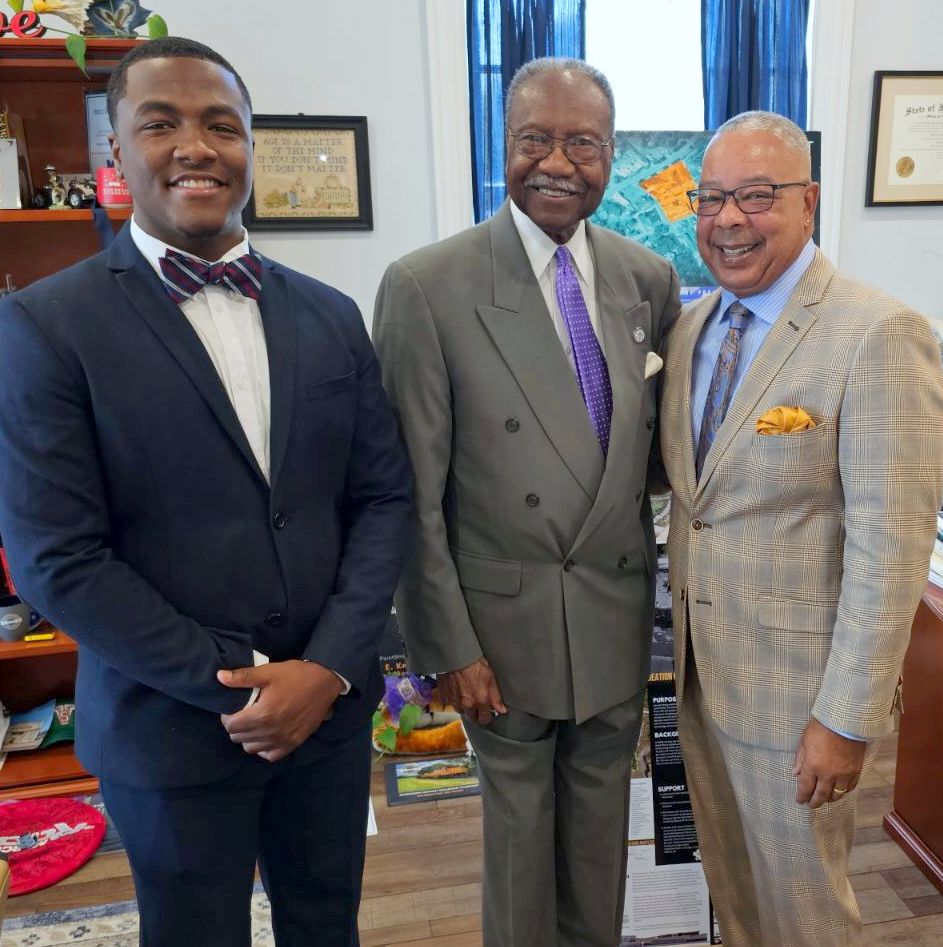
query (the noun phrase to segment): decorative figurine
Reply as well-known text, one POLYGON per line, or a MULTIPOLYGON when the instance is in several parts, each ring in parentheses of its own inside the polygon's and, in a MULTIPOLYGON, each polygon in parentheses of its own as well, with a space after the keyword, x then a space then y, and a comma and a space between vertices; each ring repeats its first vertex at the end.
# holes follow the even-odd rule
POLYGON ((71 181, 68 187, 67 196, 67 204, 74 209, 79 209, 85 207, 94 207, 96 203, 97 190, 95 180, 91 178, 71 181))
POLYGON ((44 185, 35 192, 33 199, 33 206, 39 209, 62 209, 66 207, 66 190, 59 175, 53 165, 47 165, 44 169, 49 179, 44 185))

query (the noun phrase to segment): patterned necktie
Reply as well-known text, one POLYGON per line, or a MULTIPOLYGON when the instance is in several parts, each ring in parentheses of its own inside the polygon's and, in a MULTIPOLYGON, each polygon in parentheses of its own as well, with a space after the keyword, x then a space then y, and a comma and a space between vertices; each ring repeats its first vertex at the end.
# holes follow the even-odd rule
POLYGON ((721 346, 709 386, 699 434, 696 457, 696 471, 699 479, 705 458, 725 417, 731 398, 733 382, 737 367, 742 330, 753 313, 739 302, 733 302, 727 310, 730 326, 721 346))
POLYGON ((218 285, 255 300, 259 300, 261 294, 262 260, 251 252, 228 263, 218 262, 210 265, 169 248, 159 262, 166 290, 173 300, 179 304, 191 298, 207 284, 218 285))
POLYGON ((570 337, 579 385, 585 403, 604 456, 608 452, 612 411, 612 393, 607 365, 592 325, 586 305, 573 267, 568 249, 561 246, 555 252, 557 263, 555 286, 558 304, 570 337))

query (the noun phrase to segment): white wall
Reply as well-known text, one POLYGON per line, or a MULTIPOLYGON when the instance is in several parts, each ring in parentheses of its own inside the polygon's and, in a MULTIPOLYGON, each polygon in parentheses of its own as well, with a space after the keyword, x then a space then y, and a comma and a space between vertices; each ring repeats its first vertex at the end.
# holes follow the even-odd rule
POLYGON ((865 199, 874 71, 886 70, 943 70, 940 39, 940 0, 856 0, 854 13, 849 100, 847 104, 847 145, 841 195, 841 240, 838 264, 844 273, 896 296, 930 317, 943 318, 943 296, 938 289, 943 268, 943 206, 865 208, 865 199))
POLYGON ((266 255, 336 286, 357 300, 369 327, 376 289, 388 263, 415 248, 436 240, 423 0, 351 0, 272 5, 252 0, 211 0, 202 4, 186 0, 164 0, 150 5, 166 19, 171 32, 206 43, 228 58, 248 85, 256 114, 367 115, 374 224, 374 231, 270 233, 253 234, 253 243, 266 255))

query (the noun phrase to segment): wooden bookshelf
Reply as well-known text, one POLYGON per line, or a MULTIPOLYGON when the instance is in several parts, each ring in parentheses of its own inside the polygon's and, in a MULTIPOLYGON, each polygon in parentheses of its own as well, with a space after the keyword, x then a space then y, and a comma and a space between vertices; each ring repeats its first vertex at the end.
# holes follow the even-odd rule
POLYGON ((943 715, 943 699, 940 682, 943 675, 943 589, 930 584, 925 592, 914 619, 911 641, 904 662, 904 712, 901 716, 894 794, 894 808, 885 818, 883 826, 930 881, 943 893, 943 715))
MULTIPOLYGON (((0 39, 0 100, 22 119, 29 151, 30 169, 34 188, 45 181, 44 165, 53 164, 61 175, 89 172, 85 92, 104 90, 108 77, 121 57, 140 41, 124 39, 89 39, 84 74, 67 55, 63 39, 22 39, 8 36, 0 39)), ((7 272, 20 288, 100 251, 101 245, 91 209, 35 210, 0 210, 0 287, 7 272)), ((0 699, 13 712, 37 706, 48 699, 74 696, 78 654, 74 641, 58 630, 50 641, 0 643, 0 699)), ((60 744, 48 749, 10 753, 0 771, 0 798, 17 798, 94 792, 98 781, 86 774, 75 757, 71 744, 60 744)), ((130 217, 130 208, 107 209, 114 230, 130 217)))
MULTIPOLYGON (((103 91, 116 62, 139 41, 123 39, 88 39, 86 74, 81 71, 67 54, 62 39, 23 39, 7 37, 0 39, 0 101, 22 119, 29 152, 30 170, 34 189, 47 180, 43 168, 50 163, 63 175, 89 172, 85 95, 89 91, 103 91)), ((1 287, 8 272, 19 289, 101 250, 100 238, 93 224, 90 209, 44 211, 25 209, 0 211, 0 242, 3 246, 0 274, 1 287)), ((114 230, 130 215, 130 208, 108 211, 114 230)))
MULTIPOLYGON (((23 209, 19 210, 0 209, 0 223, 59 223, 88 222, 93 219, 92 209, 81 209, 53 210, 23 209)), ((128 207, 106 208, 107 217, 114 221, 123 221, 130 218, 132 209, 128 207)))
MULTIPOLYGON (((8 709, 14 712, 31 708, 49 699, 73 696, 77 661, 77 645, 67 634, 42 624, 35 633, 53 633, 53 639, 46 641, 0 642, 0 698, 8 709)), ((71 744, 59 744, 44 750, 10 752, 0 772, 0 798, 28 798, 42 796, 83 794, 97 791, 97 781, 85 772, 76 758, 71 744)))
POLYGON ((107 77, 124 54, 139 42, 132 39, 93 37, 87 38, 86 69, 84 75, 65 51, 64 40, 55 38, 27 39, 8 36, 0 39, 0 81, 19 81, 27 77, 30 81, 86 83, 96 78, 107 77))
POLYGON ((0 642, 0 661, 12 660, 57 654, 74 654, 78 650, 74 640, 64 633, 46 624, 42 624, 31 632, 37 634, 53 634, 53 638, 49 640, 31 641, 0 642))
POLYGON ((98 781, 84 771, 74 754, 71 744, 58 744, 44 750, 22 751, 9 753, 0 772, 0 799, 21 799, 53 796, 90 794, 98 791, 98 781))

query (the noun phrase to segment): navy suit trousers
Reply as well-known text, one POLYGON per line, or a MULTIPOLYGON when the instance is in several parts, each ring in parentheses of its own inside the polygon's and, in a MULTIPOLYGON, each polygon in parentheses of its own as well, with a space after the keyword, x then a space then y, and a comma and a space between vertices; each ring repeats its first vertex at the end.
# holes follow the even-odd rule
POLYGON ((370 771, 369 728, 365 727, 341 742, 319 743, 319 754, 298 763, 292 756, 273 765, 249 756, 239 773, 219 783, 166 789, 131 788, 102 779, 101 790, 108 810, 124 842, 132 868, 141 917, 140 947, 249 947, 251 941, 250 902, 257 859, 271 904, 273 928, 277 947, 359 947, 357 921, 364 859, 370 771))

